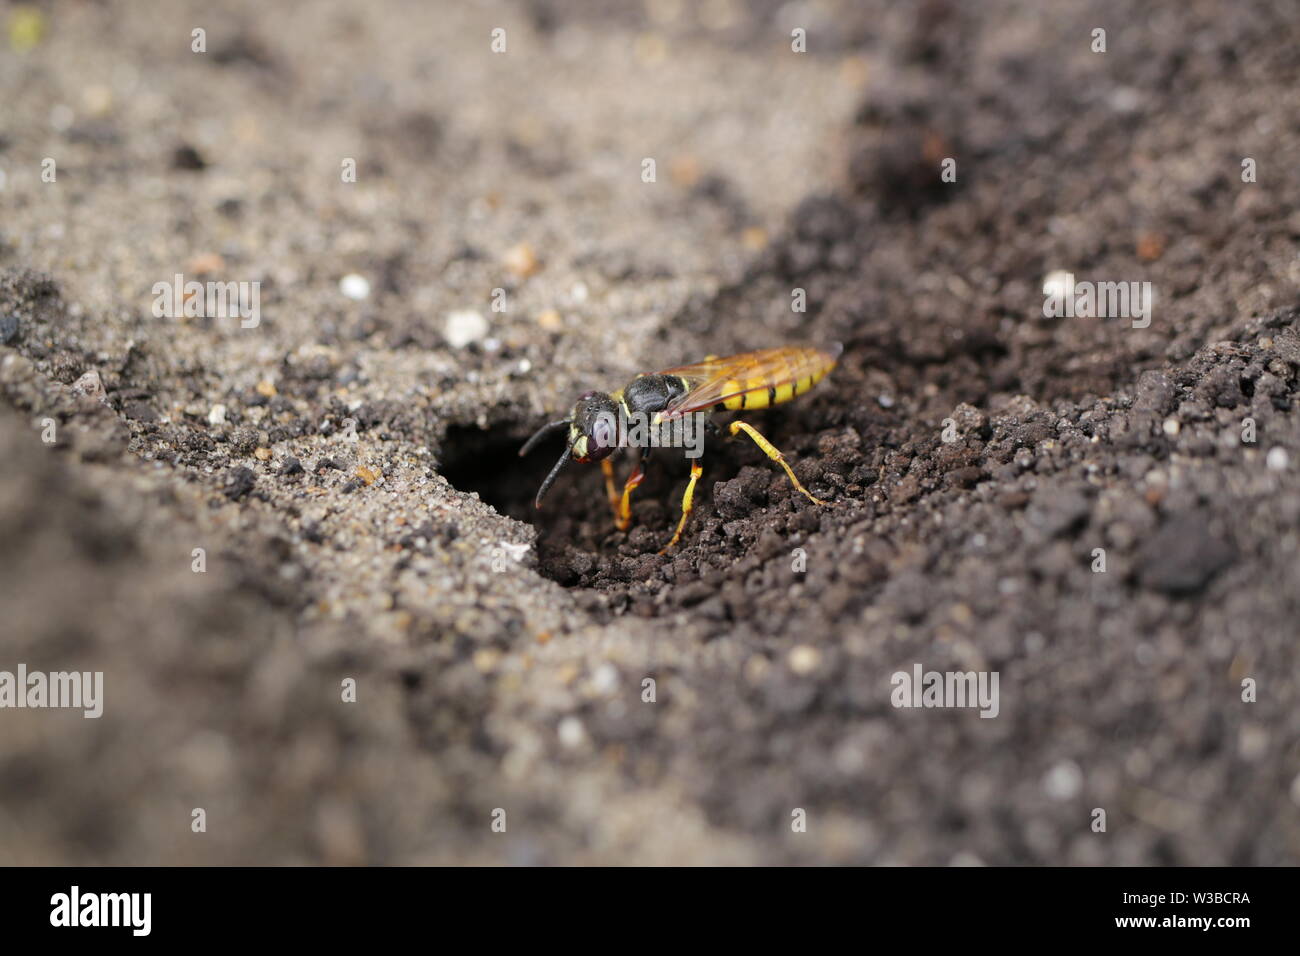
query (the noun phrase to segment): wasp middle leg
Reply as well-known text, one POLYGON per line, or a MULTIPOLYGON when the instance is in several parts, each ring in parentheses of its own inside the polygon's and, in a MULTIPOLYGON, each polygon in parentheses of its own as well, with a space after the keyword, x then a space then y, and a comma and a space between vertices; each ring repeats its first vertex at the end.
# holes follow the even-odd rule
POLYGON ((784 470, 795 488, 810 500, 819 505, 824 505, 828 503, 812 495, 799 481, 779 450, 773 445, 753 427, 742 421, 733 421, 728 430, 733 437, 742 431, 750 437, 769 458, 779 464, 784 470))
POLYGON ((702 473, 702 465, 698 459, 693 459, 691 466, 691 474, 682 501, 682 515, 672 539, 658 554, 663 555, 677 544, 687 523, 690 514, 693 509, 693 497, 696 484, 702 473))

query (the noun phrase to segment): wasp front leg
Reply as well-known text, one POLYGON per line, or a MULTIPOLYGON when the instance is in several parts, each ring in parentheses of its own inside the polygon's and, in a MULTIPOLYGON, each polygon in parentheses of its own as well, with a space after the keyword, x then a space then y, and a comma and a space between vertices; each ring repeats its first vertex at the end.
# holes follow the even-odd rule
POLYGON ((607 497, 617 525, 620 520, 620 497, 617 490, 615 472, 612 462, 608 459, 603 459, 600 463, 604 479, 607 497))
POLYGON ((615 509, 615 519, 618 530, 625 531, 630 527, 632 518, 630 500, 632 493, 644 481, 644 458, 639 458, 635 464, 632 472, 625 483, 621 498, 615 509))

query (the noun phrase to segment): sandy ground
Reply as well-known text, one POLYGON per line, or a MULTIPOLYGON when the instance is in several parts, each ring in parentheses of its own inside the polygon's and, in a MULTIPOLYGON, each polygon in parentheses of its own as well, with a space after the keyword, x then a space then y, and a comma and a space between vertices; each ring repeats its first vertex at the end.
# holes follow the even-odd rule
POLYGON ((104 716, 62 710, 0 709, 0 863, 697 863, 1280 864, 1300 860, 1300 379, 1299 15, 1291 2, 1027 3, 558 3, 65 3, 1 7, 0 117, 0 669, 103 671, 104 716), (687 470, 661 455, 638 494, 631 531, 615 531, 595 469, 570 468, 539 513, 530 502, 559 445, 519 460, 520 442, 589 388, 615 388, 637 373, 769 344, 844 342, 842 365, 808 398, 752 417, 829 507, 810 506, 751 444, 708 445, 698 506, 681 547, 663 557, 687 470), (1151 282, 1152 319, 1044 317, 1044 277, 1065 270, 1084 280, 1151 282), (914 668, 999 674, 999 713, 893 707, 891 676, 914 668), (154 283, 192 279, 259 283, 261 320, 154 315, 154 283))

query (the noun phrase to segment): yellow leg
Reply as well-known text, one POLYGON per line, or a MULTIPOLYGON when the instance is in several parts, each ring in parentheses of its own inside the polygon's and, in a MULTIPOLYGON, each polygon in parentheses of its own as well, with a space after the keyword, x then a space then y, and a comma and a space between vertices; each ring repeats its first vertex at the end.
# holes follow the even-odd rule
POLYGON ((664 554, 678 543, 693 507, 693 497, 696 484, 702 473, 702 464, 696 459, 692 461, 690 478, 682 500, 682 515, 673 537, 666 547, 658 553, 664 554))
POLYGON ((741 421, 734 421, 730 427, 730 433, 733 437, 742 431, 750 437, 770 459, 778 463, 784 470, 796 489, 816 504, 823 505, 828 503, 811 494, 799 481, 779 450, 751 426, 741 421))
POLYGON ((620 519, 620 498, 617 491, 615 477, 615 473, 612 462, 608 459, 603 459, 600 463, 604 478, 607 496, 617 524, 620 519))
POLYGON ((615 510, 615 519, 618 530, 625 531, 631 525, 631 511, 630 500, 632 492, 642 483, 644 476, 642 463, 638 461, 635 466, 624 487, 621 499, 615 510))

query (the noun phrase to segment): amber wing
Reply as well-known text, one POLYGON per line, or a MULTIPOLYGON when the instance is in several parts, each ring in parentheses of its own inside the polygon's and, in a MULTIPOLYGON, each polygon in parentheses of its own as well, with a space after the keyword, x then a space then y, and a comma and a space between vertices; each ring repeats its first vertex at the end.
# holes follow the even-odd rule
POLYGON ((834 368, 843 347, 837 343, 825 348, 789 346, 754 351, 665 370, 661 374, 679 377, 688 381, 688 391, 668 405, 658 418, 666 421, 720 405, 729 410, 756 409, 787 401, 809 390, 834 368))

